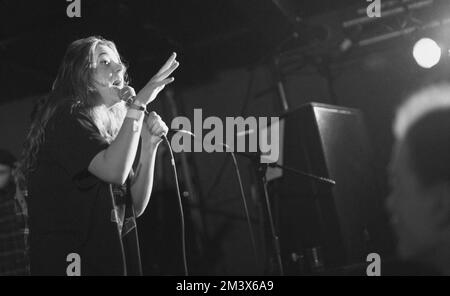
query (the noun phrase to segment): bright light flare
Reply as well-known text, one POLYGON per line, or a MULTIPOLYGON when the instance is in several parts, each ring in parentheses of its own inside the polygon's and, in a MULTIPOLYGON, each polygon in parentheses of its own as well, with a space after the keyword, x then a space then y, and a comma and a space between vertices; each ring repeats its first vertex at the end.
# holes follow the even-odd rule
POLYGON ((442 54, 442 50, 440 46, 433 40, 429 38, 423 38, 414 45, 413 54, 414 57, 419 66, 428 69, 433 67, 439 63, 442 54))

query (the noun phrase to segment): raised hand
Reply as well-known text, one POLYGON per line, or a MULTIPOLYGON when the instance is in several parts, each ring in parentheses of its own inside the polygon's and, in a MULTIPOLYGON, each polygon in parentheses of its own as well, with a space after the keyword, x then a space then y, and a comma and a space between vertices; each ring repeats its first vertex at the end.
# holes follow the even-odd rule
POLYGON ((176 59, 176 53, 173 53, 166 62, 160 69, 150 80, 139 92, 136 97, 135 103, 140 104, 145 106, 154 100, 161 90, 163 90, 166 85, 174 81, 174 77, 169 77, 175 69, 179 66, 179 62, 176 59))

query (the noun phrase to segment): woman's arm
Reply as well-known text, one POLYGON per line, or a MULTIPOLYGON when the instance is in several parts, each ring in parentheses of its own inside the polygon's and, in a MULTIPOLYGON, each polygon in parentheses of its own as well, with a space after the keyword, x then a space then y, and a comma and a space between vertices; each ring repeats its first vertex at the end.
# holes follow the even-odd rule
POLYGON ((89 166, 88 170, 93 174, 104 181, 110 183, 119 184, 123 184, 126 180, 131 169, 137 151, 144 115, 142 110, 141 118, 137 120, 132 118, 125 118, 122 126, 115 140, 112 142, 108 148, 100 152, 94 157, 89 166))
POLYGON ((153 186, 155 161, 157 149, 161 141, 161 135, 166 134, 168 130, 167 126, 155 112, 151 112, 145 124, 141 134, 142 136, 142 144, 139 163, 131 183, 131 193, 134 207, 137 216, 140 216, 144 211, 148 204, 153 186))
MULTIPOLYGON (((141 132, 144 113, 140 111, 142 113, 139 119, 130 118, 128 117, 133 111, 129 110, 116 139, 112 142, 108 148, 98 153, 91 162, 88 169, 92 174, 105 181, 110 183, 123 184, 128 176, 135 158, 141 132)), ((135 103, 145 106, 156 98, 157 94, 163 89, 165 85, 172 82, 174 78, 166 78, 180 65, 175 59, 177 55, 173 54, 158 72, 137 95, 135 103)))
POLYGON ((154 177, 154 170, 156 154, 157 150, 157 146, 147 149, 143 147, 140 154, 140 160, 133 178, 131 182, 131 194, 135 211, 137 216, 140 216, 144 211, 148 204, 152 190, 154 177))

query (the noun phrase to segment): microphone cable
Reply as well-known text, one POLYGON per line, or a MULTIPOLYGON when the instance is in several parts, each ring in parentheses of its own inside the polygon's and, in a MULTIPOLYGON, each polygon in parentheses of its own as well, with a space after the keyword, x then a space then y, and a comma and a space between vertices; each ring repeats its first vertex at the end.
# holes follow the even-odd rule
POLYGON ((248 209, 247 200, 243 186, 243 184, 236 156, 232 149, 231 150, 230 146, 224 143, 219 143, 225 148, 225 152, 229 152, 231 154, 236 174, 240 189, 240 193, 242 198, 246 218, 249 230, 250 238, 252 246, 255 259, 256 266, 258 266, 258 258, 256 245, 255 236, 251 221, 250 216, 248 209))
MULTIPOLYGON (((241 176, 240 171, 235 153, 232 151, 226 151, 230 148, 228 145, 221 143, 225 147, 225 151, 230 153, 232 157, 235 170, 240 190, 240 194, 242 198, 246 218, 249 230, 250 238, 253 250, 256 265, 258 265, 258 260, 256 244, 255 236, 251 221, 247 203, 247 199, 245 193, 241 176)), ((186 252, 185 226, 184 219, 184 214, 179 184, 174 156, 171 144, 166 135, 163 135, 162 137, 168 146, 171 158, 171 163, 173 170, 175 180, 176 184, 179 204, 181 221, 182 237, 182 247, 183 257, 184 271, 186 276, 188 276, 188 272, 186 252)), ((169 130, 169 132, 184 132, 189 134, 195 138, 195 136, 193 133, 182 130, 169 130)))
POLYGON ((258 266, 258 258, 256 244, 254 231, 252 225, 248 208, 246 196, 244 190, 239 168, 235 154, 233 151, 229 151, 232 157, 234 166, 236 171, 236 175, 238 180, 241 195, 244 206, 245 213, 247 222, 248 224, 251 242, 254 254, 255 259, 256 267, 258 266))
POLYGON ((173 151, 170 142, 165 134, 162 137, 166 143, 169 149, 171 159, 171 163, 173 170, 174 177, 176 185, 177 193, 178 197, 180 214, 181 224, 181 232, 182 248, 182 252, 184 271, 184 275, 189 276, 187 263, 186 248, 185 225, 184 216, 184 212, 182 202, 177 173, 177 170, 174 157, 173 151))
MULTIPOLYGON (((171 163, 175 180, 178 198, 179 204, 181 224, 181 228, 182 252, 184 271, 185 276, 189 275, 188 271, 186 251, 186 247, 185 228, 184 214, 182 202, 178 179, 176 166, 174 157, 172 147, 166 135, 164 134, 161 136, 168 146, 171 158, 171 163)), ((132 102, 132 99, 136 96, 135 92, 133 88, 129 86, 125 86, 120 90, 119 94, 119 98, 123 101, 128 105, 132 102)), ((143 111, 147 117, 150 113, 146 110, 143 111)), ((178 132, 180 130, 174 130, 174 132, 178 132)))

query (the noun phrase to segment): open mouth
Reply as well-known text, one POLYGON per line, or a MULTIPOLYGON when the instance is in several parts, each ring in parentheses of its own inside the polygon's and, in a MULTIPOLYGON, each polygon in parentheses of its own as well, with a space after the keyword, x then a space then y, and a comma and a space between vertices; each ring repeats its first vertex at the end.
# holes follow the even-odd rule
POLYGON ((112 84, 113 86, 120 87, 122 86, 122 82, 124 82, 120 79, 115 80, 112 84))

